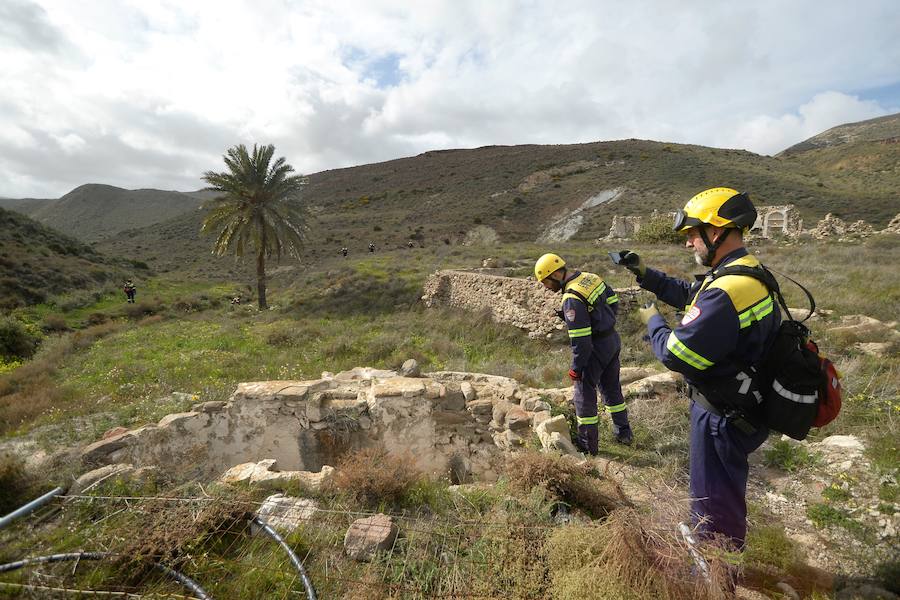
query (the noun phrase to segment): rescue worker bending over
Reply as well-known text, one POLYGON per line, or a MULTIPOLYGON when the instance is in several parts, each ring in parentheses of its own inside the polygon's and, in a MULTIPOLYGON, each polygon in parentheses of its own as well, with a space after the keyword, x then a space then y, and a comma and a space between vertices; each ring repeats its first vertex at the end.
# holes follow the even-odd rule
POLYGON ((598 454, 598 416, 597 387, 599 386, 604 403, 612 418, 612 426, 616 441, 628 445, 632 443, 633 435, 628 419, 626 405, 621 391, 619 354, 621 346, 620 338, 614 328, 618 306, 618 296, 598 275, 567 270, 563 259, 555 254, 545 254, 535 263, 535 276, 546 288, 563 294, 560 316, 566 323, 572 348, 572 361, 569 375, 574 383, 574 402, 578 426, 577 445, 581 451, 594 455, 598 454))
POLYGON ((772 344, 781 320, 778 304, 764 285, 752 277, 734 274, 711 278, 716 271, 726 266, 758 266, 759 262, 744 246, 742 233, 754 224, 757 213, 747 194, 719 186, 693 196, 676 215, 675 231, 687 233, 686 248, 693 252, 698 264, 712 268, 705 276, 692 283, 667 276, 662 272, 646 268, 636 253, 623 251, 623 264, 636 275, 641 287, 654 293, 660 300, 686 312, 673 331, 652 304, 640 310, 655 356, 669 369, 683 374, 690 388, 690 483, 693 519, 702 535, 723 534, 738 550, 743 548, 746 532, 746 486, 749 472, 748 455, 758 448, 768 436, 768 430, 757 422, 759 395, 750 365, 758 365, 772 344))

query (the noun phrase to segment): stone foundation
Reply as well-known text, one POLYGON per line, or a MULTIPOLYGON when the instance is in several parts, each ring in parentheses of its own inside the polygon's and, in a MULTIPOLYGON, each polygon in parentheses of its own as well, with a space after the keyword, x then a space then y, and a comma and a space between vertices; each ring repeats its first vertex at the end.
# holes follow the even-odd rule
POLYGON ((216 477, 235 465, 270 460, 281 471, 319 472, 328 465, 335 465, 348 450, 380 445, 393 454, 409 456, 421 472, 448 476, 455 482, 497 479, 505 451, 524 446, 533 434, 532 428, 550 416, 549 393, 519 386, 513 378, 446 372, 418 378, 397 376, 395 372, 357 369, 312 381, 276 381, 241 383, 228 402, 203 402, 189 412, 167 415, 156 424, 115 433, 82 449, 83 463, 91 466, 127 463, 136 467, 156 465, 176 480, 216 477))

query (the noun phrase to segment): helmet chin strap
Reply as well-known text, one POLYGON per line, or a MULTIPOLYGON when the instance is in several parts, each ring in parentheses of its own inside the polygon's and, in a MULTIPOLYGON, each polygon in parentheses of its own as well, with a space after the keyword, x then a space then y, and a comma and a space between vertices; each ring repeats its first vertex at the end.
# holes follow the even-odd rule
POLYGON ((732 228, 725 228, 719 238, 714 242, 710 242, 705 227, 700 227, 699 234, 707 249, 707 255, 703 262, 705 266, 712 267, 712 262, 717 250, 725 240, 730 232, 732 228))

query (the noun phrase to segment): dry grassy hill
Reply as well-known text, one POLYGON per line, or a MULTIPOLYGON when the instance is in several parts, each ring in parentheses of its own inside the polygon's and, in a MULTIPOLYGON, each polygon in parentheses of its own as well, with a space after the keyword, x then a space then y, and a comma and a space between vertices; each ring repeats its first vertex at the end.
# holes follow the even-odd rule
MULTIPOLYGON (((900 114, 831 129, 772 158, 744 151, 637 140, 626 140, 565 145, 488 146, 477 149, 433 151, 407 158, 312 174, 303 201, 308 208, 308 243, 305 259, 334 255, 342 245, 361 253, 371 240, 381 249, 401 247, 410 239, 423 246, 457 244, 477 225, 493 227, 502 242, 534 241, 557 220, 586 205, 575 239, 589 240, 605 234, 614 214, 646 214, 655 209, 672 210, 697 191, 713 185, 727 185, 748 191, 759 205, 794 203, 807 223, 813 223, 829 212, 848 220, 863 219, 880 228, 900 211, 900 197, 895 193, 900 175, 900 114)), ((195 210, 208 194, 133 190, 86 184, 32 214, 35 218, 83 240, 103 242, 97 247, 108 253, 148 262, 162 269, 210 270, 225 274, 244 268, 209 259, 210 240, 198 237, 202 215, 195 210)))
POLYGON ((151 225, 194 210, 199 206, 202 200, 192 195, 179 192, 148 189, 136 190, 126 190, 112 186, 96 184, 86 184, 76 188, 56 201, 31 209, 30 216, 44 224, 85 241, 94 241, 108 237, 124 230, 151 225))
POLYGON ((120 272, 113 261, 96 253, 92 248, 79 241, 59 233, 23 215, 0 208, 0 309, 10 309, 14 307, 46 301, 49 297, 80 289, 94 287, 112 280, 120 272))

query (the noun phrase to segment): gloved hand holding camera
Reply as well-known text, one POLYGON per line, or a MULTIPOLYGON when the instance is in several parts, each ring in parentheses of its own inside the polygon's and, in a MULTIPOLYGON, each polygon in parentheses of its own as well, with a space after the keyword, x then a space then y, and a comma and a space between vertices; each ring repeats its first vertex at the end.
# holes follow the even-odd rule
POLYGON ((646 267, 637 253, 626 249, 621 251, 608 253, 614 264, 622 266, 629 270, 637 277, 643 277, 646 271, 646 267))

